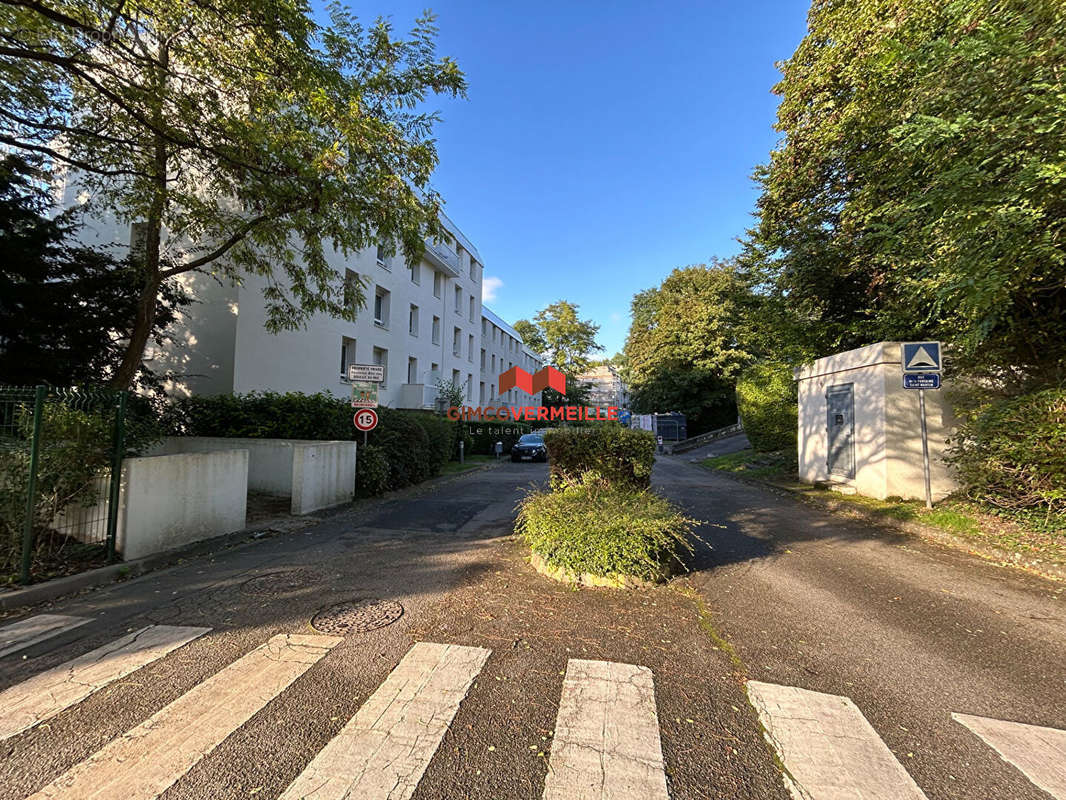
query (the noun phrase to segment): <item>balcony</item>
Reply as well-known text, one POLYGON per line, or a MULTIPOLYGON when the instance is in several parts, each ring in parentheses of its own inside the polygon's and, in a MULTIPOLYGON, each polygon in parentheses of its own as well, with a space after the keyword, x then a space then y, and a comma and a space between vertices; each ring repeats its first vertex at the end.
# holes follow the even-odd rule
POLYGON ((406 409, 435 409, 438 391, 435 385, 427 384, 405 384, 401 384, 398 407, 406 409))
POLYGON ((426 238, 425 243, 425 258, 436 267, 452 277, 459 277, 460 273, 459 255, 447 245, 426 238))

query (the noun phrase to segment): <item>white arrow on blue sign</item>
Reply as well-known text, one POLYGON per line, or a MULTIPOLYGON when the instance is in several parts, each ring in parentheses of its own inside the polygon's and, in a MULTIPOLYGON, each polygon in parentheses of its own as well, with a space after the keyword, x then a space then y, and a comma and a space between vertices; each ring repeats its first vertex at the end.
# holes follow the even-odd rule
POLYGON ((942 368, 941 353, 941 347, 939 342, 904 342, 902 346, 902 373, 917 373, 940 372, 942 368))

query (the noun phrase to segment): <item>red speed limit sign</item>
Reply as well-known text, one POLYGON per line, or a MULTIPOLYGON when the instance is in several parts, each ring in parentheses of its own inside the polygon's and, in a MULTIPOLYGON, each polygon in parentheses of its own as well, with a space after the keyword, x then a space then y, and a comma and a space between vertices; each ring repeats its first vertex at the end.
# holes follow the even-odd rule
POLYGON ((378 414, 372 409, 360 409, 354 416, 354 424, 358 431, 367 432, 374 429, 378 423, 378 414))

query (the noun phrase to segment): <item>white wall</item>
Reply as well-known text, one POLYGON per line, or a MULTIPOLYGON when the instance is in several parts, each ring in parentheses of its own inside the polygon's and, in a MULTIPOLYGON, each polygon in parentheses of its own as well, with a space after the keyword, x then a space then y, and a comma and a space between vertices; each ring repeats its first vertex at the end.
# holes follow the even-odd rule
POLYGON ((241 438, 235 437, 168 437, 153 449, 153 453, 206 453, 237 449, 247 450, 248 454, 247 485, 250 490, 291 498, 291 511, 295 514, 302 514, 352 501, 354 494, 357 444, 353 441, 327 441, 241 438))
POLYGON ((126 561, 245 528, 246 509, 248 452, 244 449, 208 453, 194 453, 125 459, 123 470, 123 486, 117 546, 126 561))
MULTIPOLYGON (((798 467, 800 479, 808 483, 831 482, 852 487, 860 494, 883 499, 894 495, 908 499, 923 499, 925 495, 917 391, 903 389, 899 342, 883 342, 822 358, 797 370, 798 390, 798 467), (853 383, 855 410, 855 478, 829 474, 827 464, 828 441, 826 391, 829 387, 853 383)), ((926 391, 931 464, 931 480, 934 499, 941 499, 955 490, 956 483, 943 458, 951 425, 950 413, 943 391, 926 391)))

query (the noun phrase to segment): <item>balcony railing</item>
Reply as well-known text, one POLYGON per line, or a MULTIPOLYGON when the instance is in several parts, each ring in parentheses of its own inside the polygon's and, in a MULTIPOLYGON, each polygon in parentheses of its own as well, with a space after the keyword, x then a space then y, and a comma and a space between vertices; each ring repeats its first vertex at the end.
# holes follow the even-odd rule
POLYGON ((425 243, 425 256, 429 261, 440 269, 453 277, 458 277, 460 273, 459 255, 445 244, 426 238, 425 243))

